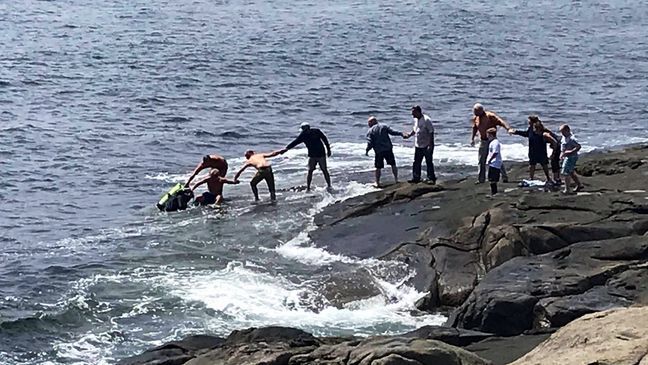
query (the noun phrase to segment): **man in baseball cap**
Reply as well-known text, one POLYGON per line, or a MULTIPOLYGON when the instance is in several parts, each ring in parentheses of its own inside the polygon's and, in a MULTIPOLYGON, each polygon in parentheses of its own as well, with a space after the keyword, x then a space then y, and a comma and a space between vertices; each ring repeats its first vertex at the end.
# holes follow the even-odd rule
POLYGON ((311 128, 309 122, 303 122, 300 126, 301 132, 298 137, 284 148, 281 152, 282 154, 302 143, 304 143, 308 151, 308 156, 307 191, 310 191, 313 173, 316 167, 319 165, 327 184, 328 189, 332 189, 330 177, 327 167, 327 156, 331 157, 331 151, 328 139, 320 129, 315 128, 311 128))

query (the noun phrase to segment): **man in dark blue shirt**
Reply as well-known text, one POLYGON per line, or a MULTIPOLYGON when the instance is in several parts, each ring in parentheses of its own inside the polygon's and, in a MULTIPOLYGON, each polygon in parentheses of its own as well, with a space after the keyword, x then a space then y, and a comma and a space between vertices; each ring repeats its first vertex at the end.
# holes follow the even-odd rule
POLYGON ((307 191, 310 191, 313 172, 318 164, 322 171, 328 187, 328 189, 332 189, 330 177, 327 167, 327 162, 326 158, 331 156, 331 151, 328 139, 320 129, 310 127, 309 123, 305 122, 301 124, 301 134, 281 151, 282 154, 302 143, 306 144, 309 159, 308 163, 307 186, 307 191))
POLYGON ((375 172, 376 186, 380 187, 381 170, 384 168, 384 162, 391 166, 395 181, 398 182, 398 171, 393 152, 393 146, 389 135, 398 135, 404 138, 408 138, 406 134, 394 130, 388 126, 380 124, 374 116, 370 116, 368 120, 369 129, 367 133, 367 141, 366 156, 370 150, 373 149, 375 153, 375 172))

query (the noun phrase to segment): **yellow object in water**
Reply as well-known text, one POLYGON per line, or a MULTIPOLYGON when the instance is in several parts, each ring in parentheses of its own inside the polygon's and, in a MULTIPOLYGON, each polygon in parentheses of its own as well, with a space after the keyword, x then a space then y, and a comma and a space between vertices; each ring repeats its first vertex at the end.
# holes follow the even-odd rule
POLYGON ((160 210, 164 210, 164 208, 168 200, 173 196, 180 191, 184 189, 184 184, 180 183, 175 184, 170 190, 161 197, 157 204, 157 206, 160 210))

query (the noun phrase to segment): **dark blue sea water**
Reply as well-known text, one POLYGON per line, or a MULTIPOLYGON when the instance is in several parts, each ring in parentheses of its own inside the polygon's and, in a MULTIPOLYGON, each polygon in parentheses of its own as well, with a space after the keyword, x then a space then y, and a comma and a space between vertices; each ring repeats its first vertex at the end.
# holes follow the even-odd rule
MULTIPOLYGON (((355 333, 361 335, 395 333, 443 321, 443 317, 412 312, 414 301, 423 294, 404 284, 413 273, 396 263, 345 257, 311 245, 307 236, 314 214, 329 203, 371 190, 372 158, 363 156, 366 119, 371 113, 397 129, 410 129, 409 107, 418 103, 437 122, 436 162, 443 178, 460 166, 475 166, 477 150, 468 147, 470 106, 478 100, 513 124, 523 128, 527 114, 538 113, 551 129, 568 122, 586 150, 648 140, 646 116, 648 112, 648 4, 644 1, 393 1, 236 1, 90 0, 4 1, 0 3, 0 364, 104 364, 186 334, 207 332, 222 335, 239 328, 275 324, 296 326, 321 335, 355 333), (251 206, 249 187, 245 184, 226 190, 230 201, 223 210, 197 209, 175 214, 160 214, 152 205, 174 182, 183 180, 204 153, 218 153, 227 157, 233 170, 241 163, 244 149, 272 150, 291 142, 303 120, 323 128, 334 145, 330 166, 337 191, 326 194, 320 174, 315 177, 316 190, 309 194, 287 188, 304 184, 305 150, 294 150, 274 161, 280 200, 277 206, 251 206), (378 294, 343 304, 333 301, 342 276, 371 288, 378 294)), ((525 140, 502 135, 504 158, 522 160, 526 155, 525 140)), ((405 178, 412 156, 411 141, 395 140, 397 158, 405 178)))

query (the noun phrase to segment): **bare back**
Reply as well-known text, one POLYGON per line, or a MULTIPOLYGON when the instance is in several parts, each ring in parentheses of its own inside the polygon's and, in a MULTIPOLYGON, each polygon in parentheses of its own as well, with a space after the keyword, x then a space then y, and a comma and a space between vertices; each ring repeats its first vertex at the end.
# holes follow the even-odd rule
POLYGON ((264 168, 269 167, 271 166, 270 162, 265 158, 263 154, 254 154, 247 160, 247 164, 256 168, 256 169, 260 169, 264 168))
POLYGON ((221 156, 217 155, 210 155, 210 159, 207 161, 202 163, 203 168, 207 168, 218 169, 220 172, 220 176, 221 176, 225 177, 228 169, 228 164, 226 160, 221 156))
POLYGON ((473 124, 477 129, 479 133, 481 140, 488 140, 487 134, 487 130, 491 128, 496 128, 499 126, 506 127, 501 121, 499 117, 494 113, 490 112, 486 112, 486 114, 479 116, 475 116, 473 119, 473 124))

